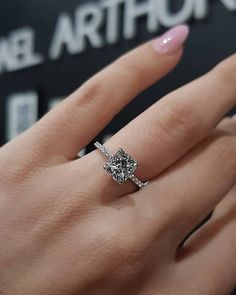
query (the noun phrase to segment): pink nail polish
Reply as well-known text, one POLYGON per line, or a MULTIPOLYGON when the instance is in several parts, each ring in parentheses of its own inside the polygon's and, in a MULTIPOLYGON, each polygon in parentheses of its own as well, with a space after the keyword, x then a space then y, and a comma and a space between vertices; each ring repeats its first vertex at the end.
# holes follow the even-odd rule
POLYGON ((177 53, 180 49, 186 40, 189 34, 189 27, 186 25, 181 25, 175 27, 168 31, 163 35, 154 41, 154 48, 158 53, 162 54, 171 55, 177 53))

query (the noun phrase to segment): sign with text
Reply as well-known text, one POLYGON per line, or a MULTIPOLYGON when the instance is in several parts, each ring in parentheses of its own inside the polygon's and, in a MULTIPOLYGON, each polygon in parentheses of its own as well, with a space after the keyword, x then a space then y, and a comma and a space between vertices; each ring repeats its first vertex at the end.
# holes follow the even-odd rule
MULTIPOLYGON (((37 36, 37 32, 34 28, 29 26, 18 28, 0 37, 0 74, 6 72, 10 72, 44 63, 46 57, 52 60, 56 60, 60 58, 64 51, 68 54, 79 54, 85 52, 89 44, 94 48, 101 48, 108 45, 116 43, 122 38, 127 39, 133 38, 138 34, 139 28, 138 21, 140 17, 146 17, 146 26, 147 32, 153 33, 158 31, 161 25, 166 27, 170 27, 187 21, 191 19, 203 20, 207 17, 211 9, 209 0, 185 0, 176 12, 172 12, 170 3, 174 1, 162 0, 145 0, 141 2, 136 0, 101 0, 96 2, 92 1, 76 6, 73 14, 70 14, 65 11, 60 12, 58 18, 54 32, 48 46, 47 56, 35 51, 35 43, 37 36)), ((218 0, 221 4, 223 9, 230 11, 236 11, 236 0, 218 0)))
MULTIPOLYGON (((92 75, 126 51, 155 36, 170 27, 183 23, 189 22, 192 31, 186 48, 184 57, 182 62, 173 75, 165 79, 146 94, 140 95, 140 101, 135 101, 108 126, 101 136, 103 142, 135 116, 169 91, 183 84, 208 70, 221 59, 235 51, 236 15, 236 0, 88 0, 50 0, 50 5, 47 0, 43 0, 33 3, 27 0, 10 0, 0 5, 0 140, 1 144, 15 137, 27 129, 42 116, 57 105, 60 101, 92 75)), ((119 80, 116 87, 119 89, 119 80)))
POLYGON ((7 140, 11 140, 25 131, 29 128, 35 123, 37 122, 38 118, 38 96, 36 92, 27 92, 25 93, 20 93, 12 95, 7 98, 7 129, 6 134, 7 140))

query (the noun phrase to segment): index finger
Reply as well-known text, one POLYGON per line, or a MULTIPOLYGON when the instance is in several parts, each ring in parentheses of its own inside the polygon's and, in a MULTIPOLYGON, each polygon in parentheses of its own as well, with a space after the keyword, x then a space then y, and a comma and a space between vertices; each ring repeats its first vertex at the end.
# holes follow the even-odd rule
POLYGON ((83 148, 111 121, 113 117, 139 93, 160 79, 176 66, 179 61, 182 54, 182 45, 188 34, 188 26, 180 26, 173 29, 163 36, 155 41, 150 41, 126 54, 93 77, 61 104, 33 127, 27 134, 30 144, 28 148, 37 147, 37 154, 41 153, 41 157, 46 158, 64 157, 66 161, 74 159, 77 153, 83 148))

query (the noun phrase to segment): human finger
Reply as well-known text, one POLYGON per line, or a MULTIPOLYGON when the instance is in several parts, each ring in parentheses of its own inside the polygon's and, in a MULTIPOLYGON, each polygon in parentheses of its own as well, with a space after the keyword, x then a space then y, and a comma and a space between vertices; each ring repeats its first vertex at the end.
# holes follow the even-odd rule
MULTIPOLYGON (((139 162, 139 167, 135 172, 138 178, 145 182, 152 179, 172 165, 196 145, 206 138, 224 116, 236 103, 236 79, 234 73, 236 69, 236 55, 233 55, 221 63, 208 73, 200 78, 177 90, 171 93, 156 103, 107 141, 105 145, 112 153, 116 152, 118 148, 122 148, 130 155, 139 162)), ((111 179, 109 175, 106 177, 105 171, 103 171, 104 157, 99 155, 99 151, 95 151, 83 158, 80 163, 84 163, 89 170, 97 168, 97 173, 90 176, 96 178, 97 183, 103 183, 107 188, 108 192, 112 191, 118 196, 133 192, 137 189, 130 181, 121 187, 111 179)))
POLYGON ((232 119, 231 122, 225 121, 210 136, 164 173, 153 179, 151 183, 144 189, 132 194, 128 194, 124 199, 128 198, 134 200, 136 210, 140 213, 139 222, 145 222, 146 216, 150 216, 153 223, 152 229, 154 232, 159 228, 166 232, 173 243, 173 251, 177 247, 182 240, 208 213, 212 211, 215 207, 229 192, 236 182, 236 124, 232 119), (234 134, 230 131, 234 129, 234 134))
MULTIPOLYGON (((27 158, 30 150, 34 149, 34 153, 37 154, 41 161, 47 159, 57 159, 57 162, 63 162, 74 159, 79 151, 83 148, 111 121, 114 116, 132 100, 135 96, 160 79, 173 69, 180 60, 182 53, 182 46, 188 34, 188 26, 178 26, 156 40, 150 41, 129 52, 110 65, 90 79, 60 105, 50 112, 31 129, 11 144, 15 146, 24 145, 27 152, 27 158)), ((26 155, 23 150, 20 156, 26 155)))

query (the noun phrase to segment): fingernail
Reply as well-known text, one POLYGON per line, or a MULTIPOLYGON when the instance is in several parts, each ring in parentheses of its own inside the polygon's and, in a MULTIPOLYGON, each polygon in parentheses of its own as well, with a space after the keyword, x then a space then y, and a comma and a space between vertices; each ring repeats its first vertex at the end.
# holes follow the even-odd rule
POLYGON ((189 27, 186 25, 182 25, 175 27, 168 31, 163 35, 154 41, 154 48, 158 53, 163 54, 170 55, 174 54, 179 51, 182 46, 186 40, 189 34, 189 27))
POLYGON ((235 115, 234 114, 232 118, 235 122, 236 120, 236 114, 235 115))

